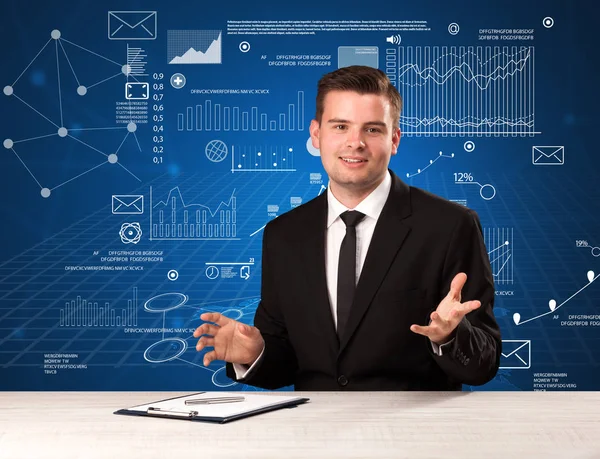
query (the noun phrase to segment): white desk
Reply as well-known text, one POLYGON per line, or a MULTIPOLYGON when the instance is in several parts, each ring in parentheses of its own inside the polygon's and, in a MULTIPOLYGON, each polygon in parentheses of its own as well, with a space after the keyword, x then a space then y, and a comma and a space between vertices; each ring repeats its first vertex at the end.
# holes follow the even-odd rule
POLYGON ((600 392, 506 392, 502 393, 402 392, 297 392, 289 394, 309 397, 312 401, 293 409, 284 409, 220 425, 200 422, 114 415, 115 410, 160 399, 177 396, 184 393, 102 392, 0 392, 0 459, 75 458, 211 459, 222 458, 378 458, 382 457, 481 458, 600 458, 600 392))

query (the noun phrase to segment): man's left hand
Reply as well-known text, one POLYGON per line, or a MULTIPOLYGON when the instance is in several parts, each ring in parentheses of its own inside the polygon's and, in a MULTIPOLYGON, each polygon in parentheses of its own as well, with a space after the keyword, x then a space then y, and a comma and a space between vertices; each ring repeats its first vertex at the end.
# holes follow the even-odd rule
POLYGON ((454 277, 448 294, 431 314, 431 323, 427 326, 422 326, 414 324, 410 327, 411 331, 426 336, 433 342, 439 345, 444 344, 452 339, 453 332, 465 315, 481 306, 481 302, 477 300, 468 301, 461 304, 461 291, 467 280, 467 275, 464 273, 459 273, 454 277))

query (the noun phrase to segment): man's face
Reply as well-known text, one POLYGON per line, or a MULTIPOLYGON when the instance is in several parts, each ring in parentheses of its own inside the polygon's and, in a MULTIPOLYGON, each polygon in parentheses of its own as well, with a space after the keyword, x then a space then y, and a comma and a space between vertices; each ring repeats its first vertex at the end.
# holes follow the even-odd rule
POLYGON ((311 123, 310 130, 313 147, 320 149, 322 163, 331 181, 332 191, 341 188, 348 192, 372 191, 384 179, 391 156, 396 154, 400 139, 400 129, 394 125, 390 102, 385 95, 362 94, 352 91, 330 91, 324 99, 324 109, 320 125, 315 119, 311 123))

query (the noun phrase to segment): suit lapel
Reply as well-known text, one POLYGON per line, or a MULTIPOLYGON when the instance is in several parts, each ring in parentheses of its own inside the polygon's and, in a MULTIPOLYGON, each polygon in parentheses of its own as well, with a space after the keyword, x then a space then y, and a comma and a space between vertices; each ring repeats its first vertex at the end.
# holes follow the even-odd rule
POLYGON ((306 284, 311 288, 308 293, 307 308, 309 314, 315 314, 317 323, 322 325, 322 329, 326 336, 326 340, 333 350, 337 351, 339 344, 330 305, 326 279, 325 250, 327 219, 328 208, 327 201, 327 193, 324 193, 314 201, 315 211, 311 213, 312 217, 301 226, 303 234, 298 238, 299 244, 299 252, 305 268, 301 271, 306 277, 306 284))
POLYGON ((370 305, 372 300, 411 229, 407 222, 402 220, 411 214, 409 187, 400 180, 390 171, 392 178, 392 186, 387 200, 377 222, 360 276, 345 332, 341 339, 339 352, 341 353, 359 324, 370 305))

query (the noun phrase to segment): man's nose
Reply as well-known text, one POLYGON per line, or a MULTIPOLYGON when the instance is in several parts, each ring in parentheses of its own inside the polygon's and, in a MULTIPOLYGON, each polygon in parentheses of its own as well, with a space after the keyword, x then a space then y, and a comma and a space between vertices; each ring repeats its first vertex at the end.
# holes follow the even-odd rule
POLYGON ((351 129, 348 131, 347 142, 347 147, 354 149, 360 149, 365 147, 366 145, 363 137, 364 133, 362 129, 351 129))

